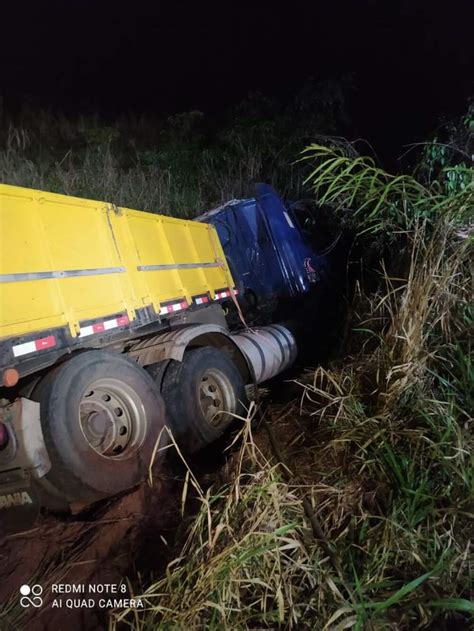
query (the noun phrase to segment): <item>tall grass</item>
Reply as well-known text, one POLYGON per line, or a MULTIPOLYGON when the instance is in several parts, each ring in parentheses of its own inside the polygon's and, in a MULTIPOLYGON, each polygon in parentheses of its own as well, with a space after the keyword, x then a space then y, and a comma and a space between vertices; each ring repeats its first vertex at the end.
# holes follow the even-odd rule
POLYGON ((167 164, 159 151, 151 155, 145 151, 139 152, 134 147, 122 148, 117 146, 113 138, 88 142, 83 145, 69 147, 66 143, 61 154, 57 145, 50 155, 33 155, 31 135, 26 130, 10 127, 6 147, 0 153, 0 180, 6 183, 112 202, 121 206, 181 216, 192 216, 230 198, 241 196, 252 180, 257 179, 258 171, 255 166, 244 159, 225 174, 214 171, 212 158, 197 154, 194 171, 186 165, 167 164))
POLYGON ((140 628, 208 629, 260 627, 272 628, 286 621, 294 626, 307 617, 315 616, 316 606, 311 597, 317 585, 319 572, 325 573, 324 567, 315 565, 315 542, 306 541, 302 527, 303 513, 297 490, 285 484, 277 465, 253 442, 250 419, 245 421, 242 433, 242 446, 229 463, 229 483, 219 489, 199 490, 201 508, 195 518, 177 558, 168 567, 165 576, 141 595, 149 609, 138 621, 133 612, 124 612, 113 618, 112 627, 124 621, 140 628))
POLYGON ((366 289, 361 278, 350 309, 349 332, 341 357, 327 366, 307 370, 293 383, 300 395, 291 403, 269 406, 264 412, 292 474, 281 467, 271 442, 255 420, 244 424, 242 445, 214 486, 201 496, 201 508, 183 540, 177 540, 176 559, 169 564, 165 575, 143 591, 148 610, 143 614, 125 611, 112 618, 112 628, 120 621, 136 629, 247 629, 253 628, 320 629, 412 629, 469 628, 474 612, 472 601, 472 516, 473 479, 472 388, 473 380, 471 336, 473 322, 471 269, 473 189, 472 176, 458 189, 446 188, 442 180, 424 184, 411 177, 393 177, 366 160, 314 144, 309 150, 314 168, 308 178, 320 198, 332 203, 341 220, 355 227, 362 249, 381 239, 385 242, 377 286, 366 289), (314 536, 304 503, 309 501, 325 536, 323 542, 314 536))
POLYGON ((306 371, 297 382, 302 391, 299 401, 267 410, 268 420, 281 443, 286 459, 292 465, 292 482, 285 481, 266 437, 245 424, 243 447, 231 460, 225 473, 226 484, 207 490, 201 508, 165 576, 144 591, 148 611, 138 619, 128 611, 119 615, 137 629, 331 628, 384 629, 442 628, 448 619, 459 628, 468 628, 468 619, 474 612, 470 582, 470 520, 472 516, 472 434, 467 385, 472 379, 467 338, 472 321, 469 310, 469 287, 464 284, 469 246, 438 227, 427 249, 423 227, 417 228, 411 242, 411 274, 395 292, 392 278, 385 276, 381 294, 356 300, 349 354, 329 367, 306 371), (301 499, 308 497, 342 570, 342 579, 313 535, 301 499))
POLYGON ((121 118, 108 122, 95 115, 85 115, 72 118, 46 111, 23 111, 17 116, 0 118, 0 182, 109 201, 119 205, 182 216, 191 216, 231 199, 251 196, 254 182, 265 181, 272 184, 283 194, 300 197, 302 189, 302 166, 294 164, 294 157, 305 143, 316 134, 337 132, 340 124, 339 97, 328 98, 317 91, 310 101, 307 94, 296 98, 294 103, 283 107, 262 97, 253 97, 221 115, 219 120, 194 111, 174 115, 170 117, 148 116, 121 118))

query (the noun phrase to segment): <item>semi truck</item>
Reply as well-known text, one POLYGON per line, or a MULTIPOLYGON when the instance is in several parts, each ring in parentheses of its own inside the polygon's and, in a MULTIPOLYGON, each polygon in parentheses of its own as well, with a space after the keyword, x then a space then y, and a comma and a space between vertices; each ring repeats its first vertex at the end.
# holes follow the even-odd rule
POLYGON ((325 258, 308 246, 296 215, 268 185, 257 185, 255 197, 229 202, 191 221, 85 199, 3 184, 0 188, 0 529, 2 535, 34 522, 40 506, 62 511, 75 504, 88 504, 133 488, 145 478, 152 464, 162 460, 170 431, 180 449, 189 454, 216 440, 236 417, 243 417, 257 386, 288 368, 294 362, 297 352, 293 319, 302 299, 316 290, 325 273, 325 258))

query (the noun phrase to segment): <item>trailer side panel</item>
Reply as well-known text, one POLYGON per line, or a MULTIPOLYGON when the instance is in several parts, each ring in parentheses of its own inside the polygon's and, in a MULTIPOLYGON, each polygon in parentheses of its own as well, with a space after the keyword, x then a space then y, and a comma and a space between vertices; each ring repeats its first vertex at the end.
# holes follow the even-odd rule
POLYGON ((233 281, 225 262, 225 256, 214 228, 206 224, 117 207, 110 204, 0 184, 0 341, 10 338, 21 338, 33 333, 66 327, 73 339, 89 333, 84 323, 102 321, 108 326, 118 326, 133 322, 143 310, 160 317, 180 311, 192 305, 214 300, 223 288, 233 287, 233 281))

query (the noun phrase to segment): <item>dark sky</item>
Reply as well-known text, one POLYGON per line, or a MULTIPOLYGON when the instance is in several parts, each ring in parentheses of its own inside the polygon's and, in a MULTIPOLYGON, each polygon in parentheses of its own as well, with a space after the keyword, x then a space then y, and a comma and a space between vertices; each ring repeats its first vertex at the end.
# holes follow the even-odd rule
POLYGON ((312 76, 317 80, 351 74, 353 87, 348 103, 353 125, 353 136, 364 135, 382 152, 401 153, 403 144, 424 138, 443 116, 449 118, 462 113, 473 90, 474 66, 474 0, 376 0, 259 2, 158 0, 149 3, 141 0, 35 0, 2 3, 0 46, 0 94, 9 108, 25 103, 70 111, 97 110, 106 115, 125 112, 200 110, 215 113, 245 97, 251 90, 284 98, 312 76))

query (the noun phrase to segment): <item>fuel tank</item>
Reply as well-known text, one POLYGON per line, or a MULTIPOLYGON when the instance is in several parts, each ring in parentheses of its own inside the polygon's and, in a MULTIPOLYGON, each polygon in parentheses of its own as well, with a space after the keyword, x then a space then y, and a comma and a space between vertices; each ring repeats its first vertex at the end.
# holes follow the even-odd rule
POLYGON ((245 356, 252 369, 255 382, 260 383, 268 380, 290 367, 296 359, 297 351, 296 341, 292 332, 280 323, 259 328, 254 328, 232 335, 232 339, 245 356))

